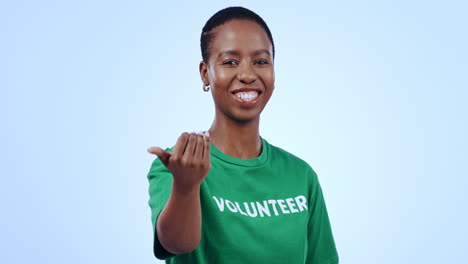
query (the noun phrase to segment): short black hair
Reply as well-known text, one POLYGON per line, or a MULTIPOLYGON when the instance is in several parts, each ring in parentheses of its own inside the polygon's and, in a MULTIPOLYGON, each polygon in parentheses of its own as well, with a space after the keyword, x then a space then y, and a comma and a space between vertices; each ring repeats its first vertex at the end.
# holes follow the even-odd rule
POLYGON ((204 62, 208 63, 210 49, 210 45, 213 38, 213 33, 211 32, 214 28, 234 19, 244 19, 252 21, 256 23, 262 27, 266 32, 268 37, 271 42, 273 50, 273 59, 275 54, 275 49, 272 35, 267 25, 263 19, 258 15, 254 12, 244 7, 237 6, 235 7, 229 7, 221 10, 214 14, 206 23, 202 30, 200 42, 202 57, 204 62))

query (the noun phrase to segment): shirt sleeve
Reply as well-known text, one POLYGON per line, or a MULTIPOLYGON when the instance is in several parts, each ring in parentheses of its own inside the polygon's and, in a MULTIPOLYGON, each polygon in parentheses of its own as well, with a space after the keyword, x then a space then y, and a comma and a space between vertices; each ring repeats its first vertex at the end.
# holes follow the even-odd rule
POLYGON ((339 264, 339 258, 334 240, 330 223, 324 198, 321 187, 316 174, 311 168, 310 170, 312 183, 311 184, 311 190, 309 200, 309 212, 308 233, 307 264, 339 264))
MULTIPOLYGON (((175 256, 175 254, 169 252, 160 244, 156 228, 156 222, 159 215, 162 210, 167 202, 170 194, 173 180, 172 175, 168 169, 163 165, 160 159, 156 158, 153 162, 147 177, 149 181, 149 194, 150 198, 148 203, 151 209, 151 216, 153 231, 153 252, 156 258, 163 260, 175 256)), ((167 152, 171 149, 166 149, 167 152)))

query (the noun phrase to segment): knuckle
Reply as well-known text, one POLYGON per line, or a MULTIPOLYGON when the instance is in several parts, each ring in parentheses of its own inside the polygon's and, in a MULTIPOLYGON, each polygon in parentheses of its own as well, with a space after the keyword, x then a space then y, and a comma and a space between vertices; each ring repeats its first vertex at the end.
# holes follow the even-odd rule
POLYGON ((185 158, 181 158, 183 159, 179 159, 181 160, 179 161, 182 166, 187 167, 188 167, 189 163, 187 159, 185 158))
POLYGON ((211 164, 209 163, 204 162, 203 164, 202 162, 202 167, 203 169, 207 169, 211 168, 211 164))

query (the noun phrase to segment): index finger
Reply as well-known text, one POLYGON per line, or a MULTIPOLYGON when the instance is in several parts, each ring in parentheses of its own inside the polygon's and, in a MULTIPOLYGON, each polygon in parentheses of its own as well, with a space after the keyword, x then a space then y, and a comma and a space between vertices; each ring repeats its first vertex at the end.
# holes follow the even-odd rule
POLYGON ((209 159, 210 157, 210 138, 208 136, 204 135, 203 136, 204 147, 203 154, 202 158, 205 159, 209 159))
POLYGON ((174 147, 172 152, 172 156, 179 157, 180 157, 180 154, 183 154, 189 138, 189 134, 186 132, 185 132, 181 134, 181 135, 178 139, 175 146, 174 147))

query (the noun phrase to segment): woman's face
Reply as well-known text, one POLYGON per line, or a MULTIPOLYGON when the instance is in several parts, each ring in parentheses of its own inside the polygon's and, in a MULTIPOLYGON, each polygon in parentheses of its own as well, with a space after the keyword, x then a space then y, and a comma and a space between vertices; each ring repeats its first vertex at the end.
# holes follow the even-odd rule
POLYGON ((222 114, 226 117, 239 122, 246 122, 257 119, 270 98, 274 88, 274 72, 272 44, 263 28, 256 23, 248 20, 242 20, 236 19, 228 22, 213 29, 214 37, 210 45, 210 52, 208 64, 201 62, 200 67, 200 72, 203 82, 211 85, 212 93, 216 108, 217 114, 222 114))

